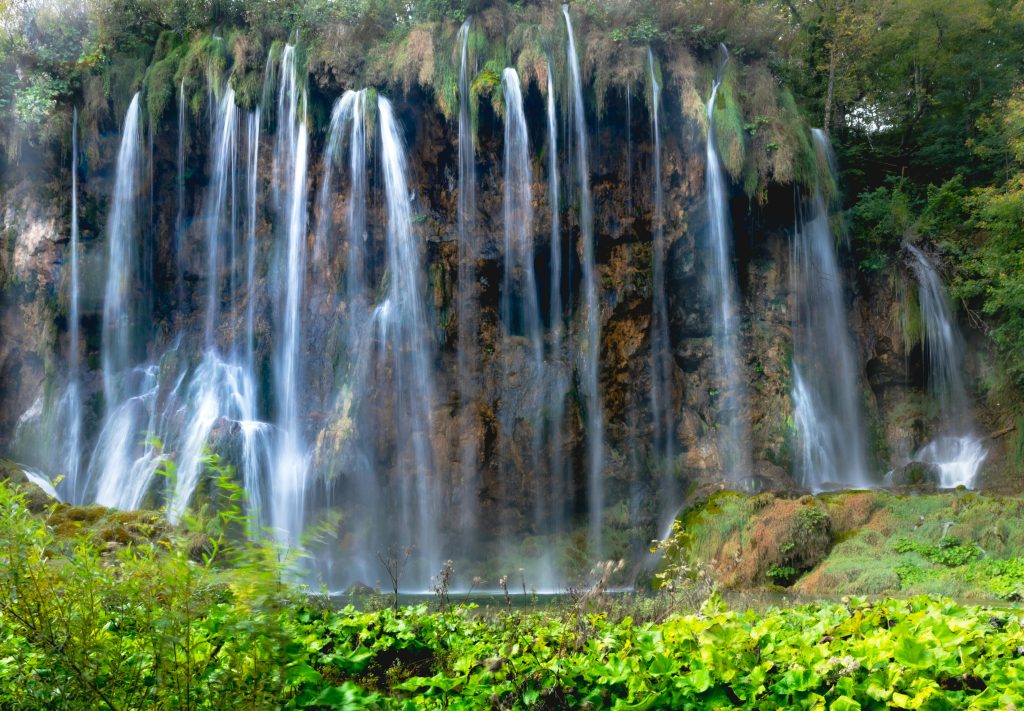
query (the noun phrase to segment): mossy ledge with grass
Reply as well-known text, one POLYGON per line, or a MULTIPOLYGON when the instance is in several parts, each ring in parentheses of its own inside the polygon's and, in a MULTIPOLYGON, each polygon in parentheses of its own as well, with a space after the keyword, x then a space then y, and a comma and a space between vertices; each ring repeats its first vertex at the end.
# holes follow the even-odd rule
POLYGON ((679 519, 675 528, 677 560, 701 569, 725 590, 766 589, 813 597, 938 594, 976 601, 1024 600, 1024 500, 964 491, 940 494, 857 491, 795 498, 769 493, 747 496, 733 492, 718 492, 690 507, 679 519))

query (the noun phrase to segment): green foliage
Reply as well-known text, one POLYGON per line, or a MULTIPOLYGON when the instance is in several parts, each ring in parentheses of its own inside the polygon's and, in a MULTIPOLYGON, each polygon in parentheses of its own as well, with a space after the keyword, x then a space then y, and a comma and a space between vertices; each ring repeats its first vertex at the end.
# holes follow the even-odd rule
POLYGON ((893 179, 890 184, 860 195, 851 213, 857 251, 860 256, 860 268, 866 271, 880 270, 888 266, 899 249, 902 241, 914 220, 912 204, 905 180, 893 179))
POLYGON ((627 41, 642 45, 648 45, 661 38, 662 33, 655 19, 651 17, 641 17, 635 22, 626 27, 616 27, 611 30, 610 35, 612 41, 617 42, 627 41))
POLYGON ((781 585, 785 585, 792 581, 797 575, 798 571, 794 567, 787 565, 772 564, 768 569, 766 573, 767 577, 771 579, 775 582, 781 585))
POLYGON ((936 545, 930 545, 904 538, 898 539, 893 545, 894 550, 899 553, 916 552, 931 562, 948 568, 959 567, 978 559, 982 554, 981 548, 974 544, 963 545, 957 537, 946 536, 936 545))
POLYGON ((995 597, 1006 600, 1019 601, 1024 599, 1024 558, 1017 557, 1011 559, 996 561, 990 561, 985 572, 986 581, 988 589, 995 597))
POLYGON ((208 98, 208 88, 213 87, 215 97, 219 97, 224 88, 223 84, 230 61, 227 44, 223 38, 212 36, 203 36, 189 43, 184 53, 177 62, 177 68, 173 76, 174 91, 183 83, 187 104, 194 116, 199 116, 208 98))
POLYGON ((726 65, 725 74, 717 92, 713 119, 715 123, 715 139, 724 168, 734 180, 742 176, 745 154, 745 122, 737 94, 737 84, 738 80, 735 61, 726 65))
POLYGON ((178 85, 175 80, 179 65, 185 55, 187 48, 184 44, 172 49, 163 59, 152 64, 147 72, 145 80, 145 104, 150 119, 154 126, 161 126, 169 107, 174 105, 174 100, 178 90, 178 85))
MULTIPOLYGON (((1024 657, 1012 652, 1024 644, 1024 626, 1018 613, 925 597, 867 603, 858 599, 759 612, 733 612, 714 594, 695 612, 665 610, 663 597, 595 610, 512 611, 484 614, 471 605, 431 614, 426 606, 368 611, 323 608, 282 584, 273 552, 235 538, 232 529, 244 523, 232 471, 212 455, 205 464, 217 479, 218 514, 198 517, 167 538, 110 548, 69 531, 61 535, 25 507, 23 496, 0 486, 0 705, 22 708, 219 708, 228 705, 250 708, 533 708, 537 707, 728 708, 1001 708, 1024 701, 1024 657), (190 558, 183 543, 199 533, 210 538, 206 555, 190 558)), ((988 562, 992 593, 1013 600, 1024 581, 1024 561, 988 562)), ((784 581, 795 572, 777 565, 768 577, 784 581)), ((897 571, 909 585, 917 574, 906 565, 897 571)), ((807 513, 807 524, 821 524, 821 514, 807 513)))

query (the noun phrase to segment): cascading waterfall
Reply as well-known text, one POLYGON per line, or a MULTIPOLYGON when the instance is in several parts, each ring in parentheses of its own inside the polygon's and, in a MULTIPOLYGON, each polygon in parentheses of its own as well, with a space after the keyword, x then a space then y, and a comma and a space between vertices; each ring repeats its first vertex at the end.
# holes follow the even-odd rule
POLYGON ((459 30, 460 53, 458 83, 459 98, 457 235, 458 239, 457 300, 456 306, 458 350, 457 357, 459 395, 459 494, 461 527, 468 537, 477 524, 477 500, 479 484, 477 435, 479 418, 476 405, 479 389, 479 324, 477 276, 478 245, 476 239, 476 181, 474 137, 472 128, 469 53, 469 42, 473 17, 468 17, 459 30))
MULTIPOLYGON (((819 178, 812 197, 794 231, 791 275, 795 306, 793 317, 793 391, 794 415, 799 435, 798 481, 815 492, 828 488, 857 488, 869 486, 856 360, 846 314, 843 276, 837 261, 835 239, 830 228, 828 207, 819 178)), ((822 171, 834 173, 828 139, 822 131, 815 129, 813 135, 822 171)))
POLYGON ((137 195, 139 191, 138 180, 142 171, 139 93, 131 101, 126 116, 117 160, 112 207, 108 220, 108 267, 103 310, 102 365, 105 415, 104 423, 89 463, 87 479, 97 503, 119 509, 140 508, 163 456, 159 444, 145 434, 158 433, 156 402, 159 385, 157 366, 137 366, 133 363, 138 326, 134 314, 133 290, 140 286, 142 269, 138 256, 137 195))
POLYGON ((222 234, 234 235, 236 223, 235 214, 237 199, 234 190, 235 163, 234 159, 237 154, 237 111, 234 92, 229 86, 218 104, 218 117, 215 126, 213 146, 213 160, 211 172, 211 189, 208 194, 205 219, 207 258, 207 285, 205 331, 205 344, 208 349, 215 348, 217 340, 216 328, 220 322, 221 280, 222 234))
POLYGON ((433 343, 424 301, 425 287, 423 253, 413 231, 411 203, 406 174, 406 161, 401 133, 389 101, 379 96, 377 104, 381 138, 381 157, 386 197, 388 223, 386 236, 388 268, 386 297, 375 309, 373 320, 376 325, 381 359, 390 360, 392 377, 394 440, 402 450, 396 454, 409 466, 399 466, 399 517, 421 556, 409 577, 420 584, 425 584, 440 567, 441 557, 438 520, 441 510, 438 481, 434 474, 434 454, 431 440, 434 402, 432 364, 433 343))
MULTIPOLYGON (((563 353, 564 323, 562 293, 563 247, 561 236, 560 209, 561 205, 558 154, 558 127, 554 85, 553 68, 549 59, 547 66, 547 87, 546 110, 547 119, 548 189, 550 208, 550 250, 549 353, 546 384, 548 421, 548 450, 550 454, 550 472, 553 501, 568 501, 572 494, 570 476, 563 450, 563 424, 566 396, 569 386, 569 374, 563 353)), ((549 511, 551 531, 557 535, 563 534, 568 528, 565 511, 553 506, 549 511)))
POLYGON ((542 427, 539 415, 543 410, 545 372, 541 315, 538 299, 533 244, 532 176, 527 126, 519 77, 515 69, 507 68, 501 73, 505 108, 504 153, 504 262, 501 305, 504 365, 501 411, 503 437, 503 483, 508 486, 510 470, 516 463, 526 475, 532 477, 536 527, 541 530, 546 519, 545 501, 549 498, 540 488, 540 458, 542 427), (530 433, 529 450, 516 452, 514 433, 524 422, 530 433), (520 365, 515 371, 510 367, 514 362, 520 365))
POLYGON ((70 277, 68 301, 69 309, 69 336, 68 383, 63 410, 66 414, 68 439, 65 445, 64 479, 61 483, 65 501, 80 502, 79 482, 82 442, 82 414, 80 372, 80 315, 79 296, 80 292, 79 259, 78 186, 77 180, 78 164, 78 113, 76 108, 73 112, 71 175, 72 173, 70 256, 70 277))
MULTIPOLYGON (((241 438, 240 469, 249 494, 249 512, 255 524, 263 523, 262 474, 267 470, 268 450, 268 427, 257 421, 254 367, 252 352, 253 303, 251 290, 245 318, 245 332, 240 340, 232 330, 226 348, 222 348, 218 326, 222 320, 223 272, 228 272, 227 311, 237 317, 236 295, 240 289, 234 278, 238 252, 239 196, 237 191, 238 119, 233 90, 228 86, 217 105, 217 116, 211 138, 211 181, 208 187, 204 211, 207 258, 207 295, 203 357, 197 368, 181 379, 165 409, 168 419, 173 406, 188 415, 178 427, 182 429, 179 439, 172 431, 166 437, 176 442, 177 470, 168 510, 170 521, 179 521, 192 499, 205 467, 206 454, 211 434, 218 423, 237 425, 241 438)), ((255 265, 256 170, 258 158, 258 118, 251 114, 248 120, 248 172, 246 185, 249 204, 249 229, 246 244, 246 280, 250 285, 255 265)))
POLYGON ((589 185, 588 144, 579 63, 568 5, 563 3, 562 8, 568 37, 567 58, 570 72, 573 100, 573 119, 576 138, 576 164, 580 193, 580 207, 579 222, 581 247, 584 331, 580 338, 580 375, 586 413, 587 435, 588 506, 590 519, 589 541, 591 558, 600 559, 603 551, 602 533, 604 500, 603 467, 604 425, 599 380, 600 330, 600 308, 595 265, 592 204, 589 185))
MULTIPOLYGON (((272 195, 275 206, 280 210, 288 209, 288 202, 282 203, 282 188, 292 183, 293 165, 296 157, 295 150, 297 145, 299 128, 299 96, 298 75, 296 69, 295 45, 287 44, 282 49, 277 71, 276 128, 272 168, 272 195)), ((273 78, 272 61, 268 61, 268 80, 273 78)))
POLYGON ((705 187, 708 212, 708 238, 712 264, 708 276, 709 291, 712 299, 712 328, 716 373, 720 383, 718 398, 719 452, 723 474, 727 479, 740 484, 748 483, 753 473, 744 379, 739 351, 740 325, 737 284, 733 269, 733 236, 730 222, 727 190, 724 169, 719 156, 715 136, 715 101, 728 60, 728 51, 722 46, 724 58, 712 87, 707 106, 708 127, 706 149, 705 187))
POLYGON ((931 464, 938 469, 940 476, 939 485, 945 488, 972 487, 979 468, 988 454, 976 432, 964 380, 964 344, 945 289, 937 270, 926 254, 910 243, 904 243, 904 247, 912 256, 912 268, 918 280, 918 300, 921 313, 928 368, 927 372, 929 392, 939 408, 938 435, 915 454, 914 459, 931 464))
POLYGON ((246 186, 248 213, 247 212, 246 281, 245 291, 247 295, 245 327, 245 359, 247 372, 255 373, 255 312, 256 300, 255 296, 256 278, 257 246, 256 236, 258 215, 257 203, 258 197, 258 176, 260 141, 261 108, 257 107, 247 115, 247 169, 246 186))
POLYGON ((294 46, 288 44, 282 52, 280 83, 277 110, 277 139, 274 151, 274 172, 287 182, 286 190, 281 193, 281 205, 287 216, 286 240, 282 278, 284 290, 284 307, 280 316, 282 334, 275 362, 279 438, 271 487, 271 521, 281 540, 291 545, 297 544, 304 522, 305 499, 309 469, 299 421, 300 377, 300 344, 302 317, 302 296, 305 267, 308 130, 306 126, 303 91, 297 77, 294 46))
POLYGON ((662 517, 672 515, 677 497, 673 477, 674 468, 672 440, 674 436, 671 390, 671 371, 668 313, 666 289, 666 250, 664 224, 664 194, 662 182, 661 145, 659 118, 661 95, 661 88, 656 76, 653 52, 648 48, 649 77, 652 103, 651 114, 654 143, 653 168, 654 175, 653 260, 653 295, 651 331, 651 383, 650 398, 654 437, 653 446, 662 471, 660 498, 663 503, 662 517))
POLYGON ((105 405, 109 408, 122 401, 125 390, 119 380, 128 370, 132 363, 134 321, 131 297, 138 275, 136 208, 138 181, 141 172, 140 155, 141 139, 139 121, 140 113, 139 94, 135 93, 127 111, 117 160, 112 210, 108 219, 108 240, 109 254, 103 313, 103 332, 102 357, 105 405))
MULTIPOLYGON (((372 296, 375 290, 372 283, 373 260, 367 221, 368 189, 366 133, 367 90, 348 91, 336 101, 328 134, 324 181, 333 181, 332 174, 343 153, 346 131, 348 135, 348 198, 345 278, 343 296, 346 318, 343 330, 345 361, 342 366, 335 409, 338 419, 329 438, 320 437, 318 441, 318 465, 323 469, 341 469, 344 473, 337 486, 330 489, 331 495, 339 488, 341 501, 351 513, 346 523, 359 541, 346 561, 344 583, 375 579, 380 564, 375 554, 383 549, 391 531, 378 525, 390 512, 385 503, 389 491, 383 474, 378 473, 373 418, 361 416, 361 409, 373 400, 375 347, 372 296)), ((321 229, 325 240, 330 229, 331 187, 320 195, 321 229)), ((328 570, 327 584, 336 583, 328 570)))
POLYGON ((239 423, 242 436, 242 465, 248 515, 256 534, 269 524, 267 513, 267 473, 271 471, 272 431, 270 424, 257 420, 255 333, 256 295, 257 291, 256 268, 258 247, 256 237, 258 214, 258 191, 261 109, 258 107, 247 115, 247 167, 246 186, 248 211, 247 216, 246 277, 245 292, 247 296, 245 321, 243 374, 245 386, 242 391, 246 393, 239 423))
POLYGON ((88 467, 88 482, 92 492, 91 497, 98 504, 122 510, 133 510, 141 507, 152 484, 156 471, 165 460, 159 445, 145 434, 158 432, 157 398, 159 390, 159 366, 148 365, 134 368, 121 376, 126 391, 133 393, 122 402, 109 407, 88 467))

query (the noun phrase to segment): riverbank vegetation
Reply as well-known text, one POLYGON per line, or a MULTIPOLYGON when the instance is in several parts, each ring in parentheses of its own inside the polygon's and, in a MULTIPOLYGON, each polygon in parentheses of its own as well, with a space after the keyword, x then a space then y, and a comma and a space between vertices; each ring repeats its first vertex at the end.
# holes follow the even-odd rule
MULTIPOLYGON (((360 609, 305 591, 288 581, 283 562, 269 548, 237 536, 244 524, 232 502, 238 494, 225 480, 219 514, 175 529, 143 514, 121 519, 58 504, 41 507, 26 497, 27 486, 0 485, 0 706, 23 708, 399 708, 653 708, 1006 709, 1024 702, 1024 616, 1016 607, 964 605, 938 597, 869 600, 857 597, 757 611, 730 607, 695 574, 701 565, 670 557, 657 580, 672 589, 640 596, 611 596, 602 588, 608 577, 552 606, 530 609, 452 605, 441 587, 434 603, 394 609, 382 598, 364 598, 360 609)), ((954 568, 979 554, 973 542, 930 547, 908 536, 904 552, 954 568)), ((930 532, 938 504, 917 505, 930 532)), ((711 505, 722 511, 745 504, 717 498, 711 505)), ((833 501, 813 505, 832 512, 833 501)))

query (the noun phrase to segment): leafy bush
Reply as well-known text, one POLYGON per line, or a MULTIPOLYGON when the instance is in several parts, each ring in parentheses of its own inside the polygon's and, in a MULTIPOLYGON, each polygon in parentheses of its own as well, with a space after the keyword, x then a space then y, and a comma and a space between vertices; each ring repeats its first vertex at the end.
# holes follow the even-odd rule
POLYGON ((963 566, 978 559, 982 554, 981 550, 975 543, 963 544, 957 537, 947 536, 941 539, 938 545, 932 545, 916 542, 906 538, 897 539, 892 546, 897 553, 917 553, 933 563, 951 568, 963 566))

